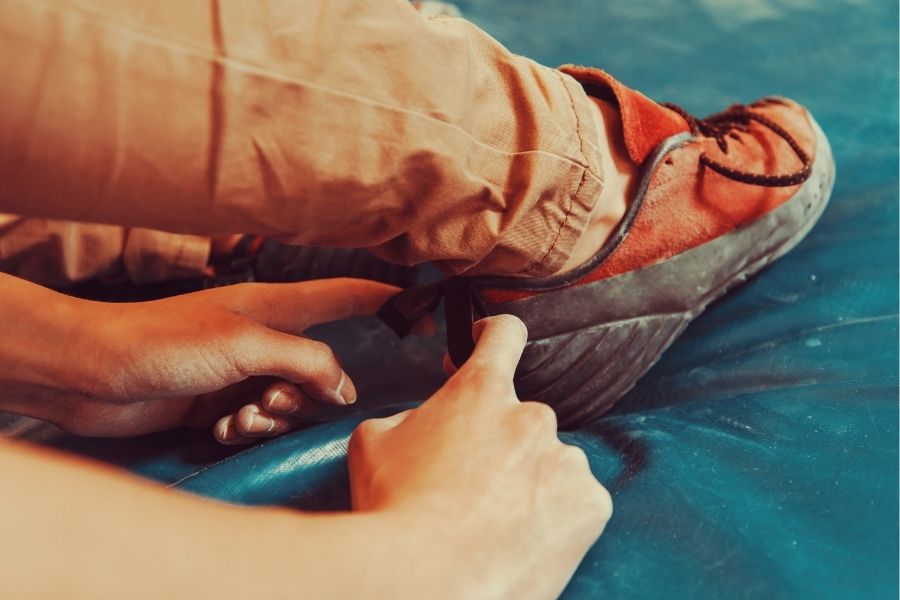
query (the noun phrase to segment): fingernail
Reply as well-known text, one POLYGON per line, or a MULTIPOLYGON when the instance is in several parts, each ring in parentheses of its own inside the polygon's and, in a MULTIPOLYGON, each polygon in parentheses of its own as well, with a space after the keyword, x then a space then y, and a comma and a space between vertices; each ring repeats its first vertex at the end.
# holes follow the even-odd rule
POLYGON ((336 393, 343 403, 349 405, 355 402, 356 398, 350 396, 350 391, 344 388, 347 380, 346 374, 342 369, 340 380, 336 389, 336 393))
POLYGON ((268 433, 273 431, 276 426, 276 422, 272 419, 261 415, 257 413, 250 415, 248 426, 248 430, 253 433, 268 433))
POLYGON ((271 393, 269 400, 269 409, 273 412, 284 414, 290 414, 299 409, 299 403, 297 399, 293 394, 289 394, 281 390, 276 390, 271 393))
POLYGON ((214 435, 223 442, 231 441, 230 440, 232 436, 229 427, 230 420, 226 418, 221 418, 216 424, 214 430, 214 435))

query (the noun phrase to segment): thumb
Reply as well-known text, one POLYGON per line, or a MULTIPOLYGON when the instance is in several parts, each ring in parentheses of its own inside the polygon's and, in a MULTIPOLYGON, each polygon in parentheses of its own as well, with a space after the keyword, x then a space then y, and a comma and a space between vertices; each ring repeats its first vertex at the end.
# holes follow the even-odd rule
POLYGON ((237 368, 247 376, 273 376, 298 385, 308 397, 323 404, 342 405, 351 404, 358 398, 355 386, 328 345, 322 342, 277 331, 260 325, 243 342, 237 352, 237 368))
POLYGON ((469 360, 460 368, 460 372, 477 369, 488 372, 498 377, 511 381, 527 341, 528 335, 526 326, 519 318, 512 315, 503 314, 482 319, 474 323, 472 329, 472 335, 475 342, 475 348, 469 360))
POLYGON ((449 403, 457 404, 467 399, 476 401, 478 406, 487 406, 486 398, 496 402, 519 403, 514 391, 513 379, 516 369, 527 341, 527 331, 523 322, 513 315, 499 315, 481 319, 472 326, 472 333, 475 347, 470 357, 450 378, 445 385, 424 404, 422 408, 449 403))

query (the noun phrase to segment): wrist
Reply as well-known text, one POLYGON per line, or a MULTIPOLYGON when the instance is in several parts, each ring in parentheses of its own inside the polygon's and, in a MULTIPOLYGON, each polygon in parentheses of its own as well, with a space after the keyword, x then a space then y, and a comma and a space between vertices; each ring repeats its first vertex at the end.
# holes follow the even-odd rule
POLYGON ((433 516, 406 510, 387 510, 322 514, 301 513, 280 509, 266 509, 252 523, 245 521, 246 539, 263 540, 271 573, 290 573, 304 582, 304 588, 310 597, 428 597, 438 590, 448 597, 472 597, 472 583, 462 576, 458 568, 461 558, 446 537, 437 533, 433 516))
POLYGON ((58 319, 54 325, 59 332, 57 343, 65 345, 45 365, 51 375, 56 378, 55 389, 90 396, 104 397, 108 387, 107 381, 112 373, 118 369, 114 360, 116 353, 109 341, 109 332, 118 304, 85 300, 59 294, 58 319))

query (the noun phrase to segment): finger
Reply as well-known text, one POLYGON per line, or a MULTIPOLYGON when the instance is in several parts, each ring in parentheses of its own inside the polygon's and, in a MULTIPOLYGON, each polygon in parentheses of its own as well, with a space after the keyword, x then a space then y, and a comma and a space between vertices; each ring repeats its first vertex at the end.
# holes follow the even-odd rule
POLYGON ((303 420, 311 418, 319 417, 326 412, 324 405, 309 398, 297 385, 284 381, 279 381, 268 386, 260 396, 259 404, 264 411, 272 415, 287 417, 303 420))
POLYGON ((297 384, 305 396, 319 403, 342 406, 354 403, 357 397, 355 385, 343 369, 330 347, 321 342, 284 333, 260 326, 254 329, 237 352, 238 368, 247 376, 269 375, 297 384))
POLYGON ((221 417, 234 413, 245 404, 259 398, 265 389, 274 382, 274 378, 260 377, 254 377, 217 391, 195 397, 189 412, 184 418, 184 424, 189 427, 196 427, 207 428, 215 424, 221 417))
POLYGON ((499 315, 482 319, 473 324, 472 335, 475 342, 475 348, 469 360, 461 367, 461 371, 477 369, 483 369, 504 379, 512 380, 514 374, 527 340, 527 328, 519 318, 511 315, 499 315))
POLYGON ((233 415, 227 415, 217 421, 213 428, 213 436, 219 442, 224 445, 240 445, 252 443, 254 440, 241 436, 237 431, 235 424, 233 415))
POLYGON ((323 405, 310 399, 295 385, 284 381, 279 381, 269 385, 261 394, 259 401, 250 401, 237 408, 233 414, 223 418, 217 423, 215 432, 217 439, 222 438, 228 441, 232 438, 248 444, 253 438, 278 436, 298 428, 306 423, 309 418, 320 416, 324 411, 323 405))
POLYGON ((455 374, 458 370, 456 366, 453 362, 448 352, 445 352, 442 361, 442 366, 445 374, 449 377, 455 374))
POLYGON ((234 416, 233 421, 235 429, 240 436, 247 438, 276 437, 297 428, 301 424, 296 420, 291 418, 267 413, 257 402, 243 406, 234 416))
POLYGON ((429 337, 435 335, 439 329, 436 321, 431 314, 425 316, 416 323, 411 332, 412 334, 425 337, 429 337))
POLYGON ((278 415, 287 416, 296 413, 300 411, 301 406, 308 404, 310 401, 297 386, 288 382, 281 381, 271 385, 262 393, 262 406, 269 413, 278 415))
POLYGON ((397 287, 374 281, 350 278, 332 278, 295 283, 273 284, 244 284, 231 291, 226 303, 230 309, 282 332, 298 334, 310 326, 360 315, 370 315, 376 313, 385 302, 399 291, 397 287))

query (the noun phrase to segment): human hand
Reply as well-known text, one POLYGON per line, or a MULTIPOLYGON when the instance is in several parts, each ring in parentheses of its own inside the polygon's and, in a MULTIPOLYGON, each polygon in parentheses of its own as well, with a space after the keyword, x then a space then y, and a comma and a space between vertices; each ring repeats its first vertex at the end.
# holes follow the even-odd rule
POLYGON ((395 287, 369 281, 350 279, 331 279, 290 284, 242 284, 148 302, 122 304, 88 303, 79 312, 82 323, 74 351, 80 368, 78 380, 64 390, 48 390, 40 399, 45 411, 39 415, 76 434, 96 436, 131 436, 183 426, 209 426, 223 415, 244 406, 238 414, 224 418, 214 432, 222 443, 246 443, 257 437, 280 434, 298 425, 299 419, 316 415, 325 405, 342 406, 356 401, 356 389, 328 345, 301 336, 312 325, 375 312, 396 291, 395 287), (286 400, 294 402, 293 411, 283 410, 274 428, 259 412, 265 406, 284 406, 286 400))
POLYGON ((469 360, 421 407, 389 417, 364 421, 352 435, 348 455, 353 509, 395 517, 399 527, 419 529, 427 539, 428 553, 421 558, 447 570, 438 585, 449 596, 552 598, 560 593, 591 544, 598 538, 611 514, 611 498, 593 476, 583 450, 558 440, 554 411, 544 404, 518 401, 513 386, 513 375, 528 335, 523 324, 513 316, 505 315, 479 320, 472 329, 477 347, 469 360), (443 587, 451 584, 475 589, 443 587))

